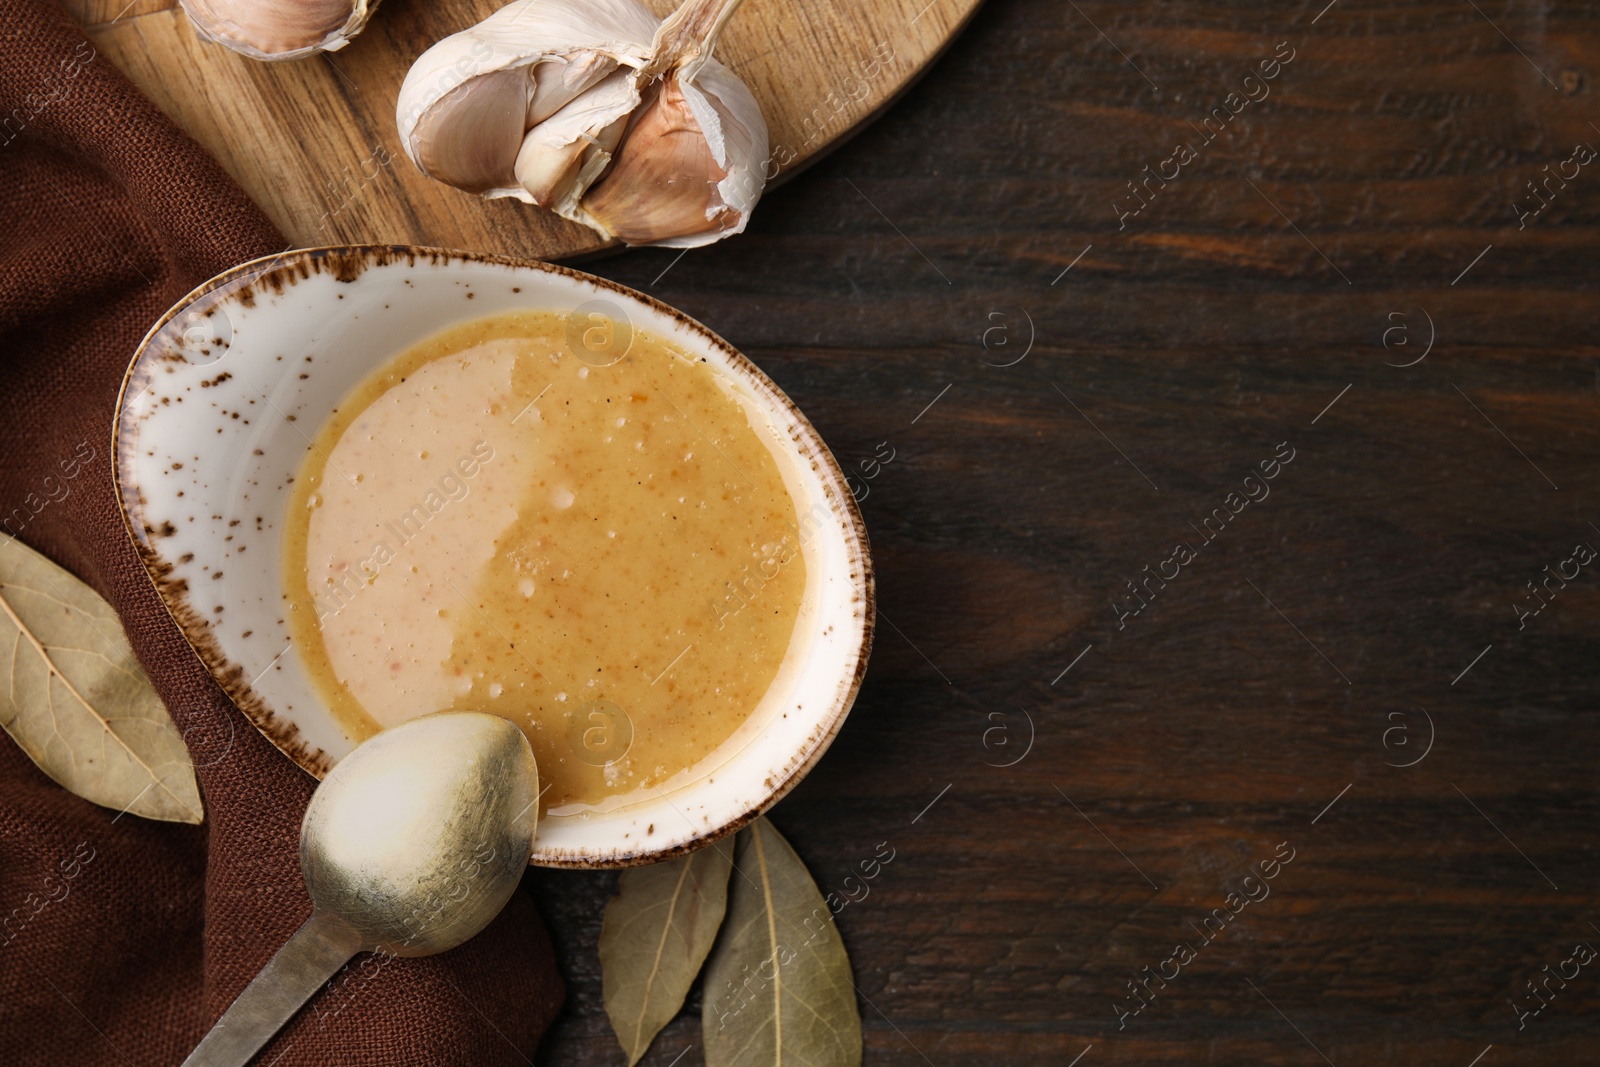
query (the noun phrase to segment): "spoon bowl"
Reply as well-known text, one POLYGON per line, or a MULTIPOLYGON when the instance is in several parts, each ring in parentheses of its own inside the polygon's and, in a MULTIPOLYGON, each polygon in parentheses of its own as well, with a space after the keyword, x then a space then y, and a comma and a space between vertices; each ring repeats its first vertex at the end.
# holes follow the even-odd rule
POLYGON ((343 920, 368 948, 400 956, 421 956, 447 951, 476 934, 497 915, 516 888, 530 856, 537 817, 538 776, 529 744, 521 730, 506 719, 474 711, 423 716, 374 736, 334 768, 313 796, 302 823, 300 857, 307 888, 317 911, 343 920), (441 758, 459 750, 461 757, 441 758))
POLYGON ((302 869, 314 908, 311 916, 247 986, 184 1063, 183 1067, 243 1067, 310 997, 359 951, 376 951, 397 956, 426 956, 454 948, 487 927, 514 893, 531 855, 537 818, 538 773, 527 737, 508 720, 477 712, 446 712, 417 718, 373 737, 350 753, 318 786, 303 818, 300 847, 302 869))

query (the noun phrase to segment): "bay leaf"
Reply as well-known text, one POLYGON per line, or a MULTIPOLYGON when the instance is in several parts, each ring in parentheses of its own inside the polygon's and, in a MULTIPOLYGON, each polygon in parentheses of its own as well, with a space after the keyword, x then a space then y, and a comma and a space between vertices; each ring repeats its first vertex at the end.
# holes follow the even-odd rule
POLYGON ((675 860, 626 870, 619 876, 619 892, 606 906, 599 942, 605 1008, 631 1067, 643 1057, 657 1033, 678 1013, 713 944, 725 914, 729 876, 733 862, 733 843, 725 840, 675 860))
POLYGON ((75 794, 97 804, 157 820, 201 823, 203 811, 188 751, 160 698, 139 666, 114 610, 90 587, 43 556, 11 538, 0 544, 0 725, 45 774, 75 794))
POLYGON ((706 968, 702 1024, 706 1067, 859 1067, 862 1061, 861 1025, 849 960, 827 904, 800 858, 767 819, 761 817, 739 834, 727 916, 706 968))

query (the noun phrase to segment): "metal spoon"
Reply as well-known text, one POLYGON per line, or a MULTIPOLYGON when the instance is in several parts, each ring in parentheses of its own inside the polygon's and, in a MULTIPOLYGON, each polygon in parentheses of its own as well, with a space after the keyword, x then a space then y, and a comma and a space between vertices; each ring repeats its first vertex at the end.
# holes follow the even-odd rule
POLYGON ((235 1000, 182 1067, 242 1067, 355 953, 372 950, 407 957, 441 953, 473 937, 501 911, 528 866, 537 816, 538 779, 531 748, 521 730, 505 719, 477 712, 448 712, 418 718, 374 736, 343 759, 316 789, 302 822, 299 858, 314 912, 235 1000))

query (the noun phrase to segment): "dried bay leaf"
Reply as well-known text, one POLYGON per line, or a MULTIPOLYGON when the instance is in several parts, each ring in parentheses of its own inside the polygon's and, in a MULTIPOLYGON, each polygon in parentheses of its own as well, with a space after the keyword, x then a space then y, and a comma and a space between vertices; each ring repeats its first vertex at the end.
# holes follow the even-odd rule
POLYGON ((644 1055, 657 1033, 677 1014, 713 943, 724 918, 733 853, 731 841, 710 846, 673 861, 625 870, 619 877, 619 892, 606 906, 599 942, 605 1008, 631 1067, 644 1055))
POLYGON ((727 917, 706 968, 702 1025, 707 1067, 856 1067, 862 1063, 861 1025, 849 960, 827 904, 801 860, 769 821, 762 817, 740 833, 727 917))
POLYGON ((137 663, 113 609, 82 581, 12 538, 0 545, 0 725, 44 773, 73 793, 96 804, 159 820, 200 824, 203 811, 188 752, 163 703, 137 663))

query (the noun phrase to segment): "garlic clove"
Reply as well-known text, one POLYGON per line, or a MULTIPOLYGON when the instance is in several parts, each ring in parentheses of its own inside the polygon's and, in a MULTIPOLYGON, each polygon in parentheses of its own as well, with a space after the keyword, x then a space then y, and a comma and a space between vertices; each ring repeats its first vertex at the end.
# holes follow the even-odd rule
POLYGON ((407 151, 425 174, 470 192, 481 193, 513 182, 518 143, 534 86, 522 71, 508 70, 473 79, 452 90, 439 106, 423 114, 412 131, 407 151))
POLYGON ((526 111, 525 129, 544 122, 619 67, 617 59, 594 52, 582 52, 574 55, 549 57, 527 69, 533 85, 526 111))
POLYGON ((377 0, 181 0, 181 5, 202 37, 259 60, 276 61, 297 59, 343 48, 364 26, 377 6, 377 0))
POLYGON ((629 71, 616 71, 527 133, 516 156, 515 179, 536 205, 559 211, 562 204, 576 203, 599 170, 582 166, 586 159, 594 153, 602 154, 601 167, 608 161, 628 117, 640 100, 629 71))
POLYGON ((766 122, 745 85, 715 61, 708 61, 694 82, 685 82, 678 72, 669 72, 646 96, 606 176, 581 200, 591 225, 631 245, 666 245, 675 248, 696 248, 742 231, 766 183, 761 155, 766 151, 766 122))
POLYGON ((530 194, 534 203, 572 219, 582 196, 589 186, 609 165, 612 155, 628 124, 629 116, 624 115, 593 135, 586 133, 568 145, 556 147, 547 144, 541 127, 529 132, 517 159, 515 173, 518 184, 530 194))
POLYGON ((580 139, 560 145, 551 143, 551 132, 541 126, 528 133, 515 160, 514 177, 518 185, 527 192, 535 205, 553 210, 555 203, 563 197, 576 177, 581 159, 591 146, 586 140, 580 139))
POLYGON ((608 234, 631 244, 649 243, 730 228, 738 219, 722 202, 715 187, 728 173, 718 161, 674 71, 648 90, 604 179, 591 188, 582 202, 583 209, 608 234))

